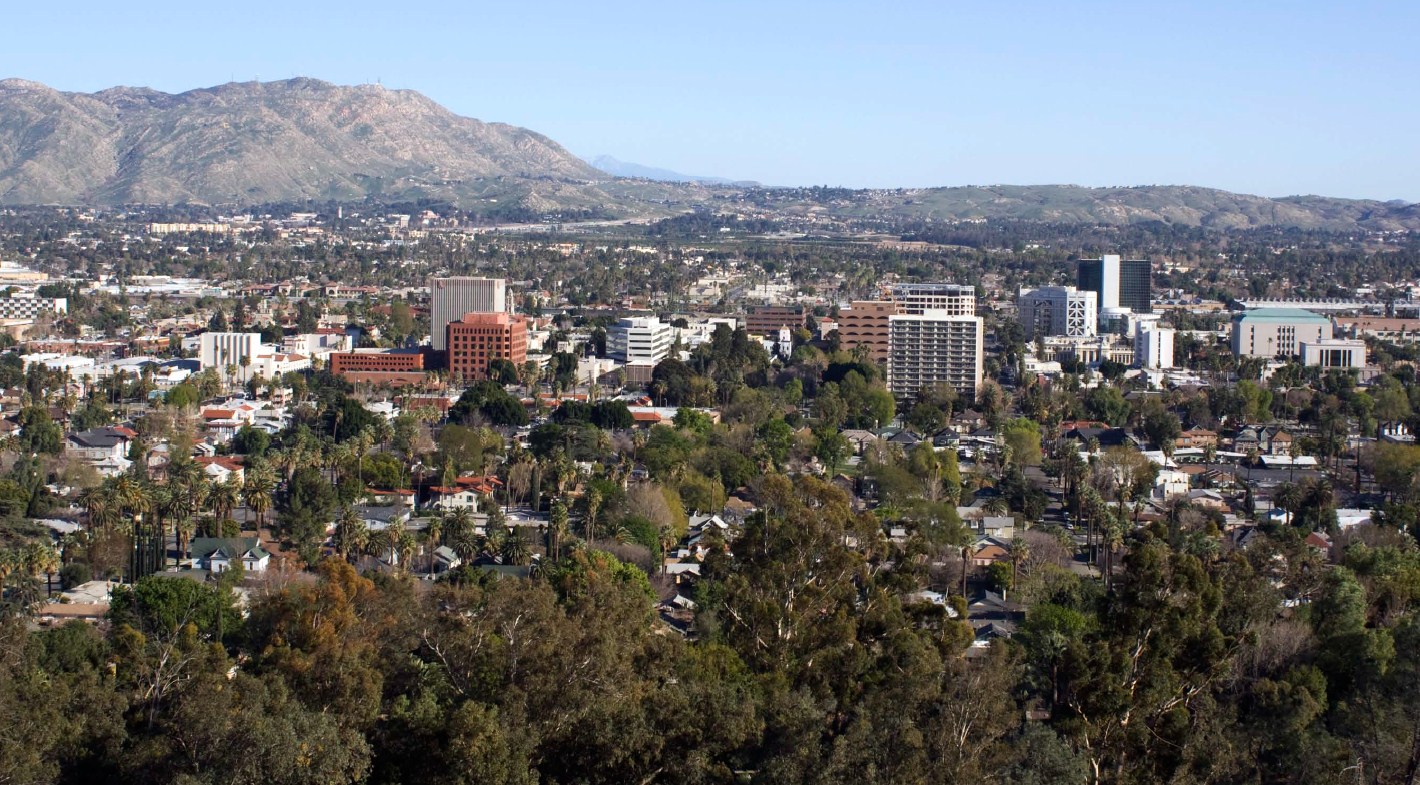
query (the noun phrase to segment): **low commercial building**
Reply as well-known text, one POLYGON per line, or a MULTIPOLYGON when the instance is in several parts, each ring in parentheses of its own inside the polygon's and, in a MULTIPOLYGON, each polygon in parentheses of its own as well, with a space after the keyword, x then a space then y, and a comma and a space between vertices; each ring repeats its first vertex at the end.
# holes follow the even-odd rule
POLYGON ((333 375, 344 376, 353 372, 397 373, 420 372, 426 370, 425 355, 423 351, 370 349, 362 349, 348 352, 332 353, 329 358, 329 367, 333 375))
POLYGON ((1287 308, 1264 308, 1244 312, 1233 317, 1231 343, 1233 353, 1239 357, 1284 358, 1298 356, 1303 342, 1315 342, 1333 338, 1332 320, 1306 310, 1287 308))
POLYGON ((746 317, 746 330, 749 334, 767 337, 775 336, 783 326, 798 330, 806 325, 806 313, 803 308, 795 306, 760 306, 750 310, 746 317))
POLYGON ((1359 339, 1322 339, 1322 340, 1302 342, 1300 351, 1302 363, 1307 366, 1318 366, 1325 369, 1358 369, 1366 366, 1366 346, 1364 341, 1359 339))

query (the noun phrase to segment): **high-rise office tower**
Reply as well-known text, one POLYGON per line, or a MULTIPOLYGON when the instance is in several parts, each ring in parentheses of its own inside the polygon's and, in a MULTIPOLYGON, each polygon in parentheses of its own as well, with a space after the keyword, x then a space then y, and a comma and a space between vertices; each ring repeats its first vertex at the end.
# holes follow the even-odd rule
POLYGON ((479 277, 430 278, 431 326, 431 342, 434 349, 442 351, 447 349, 447 328, 450 323, 458 320, 468 313, 504 313, 508 312, 505 280, 479 277))
POLYGON ((1054 286, 1030 290, 1022 290, 1018 298, 1018 317, 1028 341, 1040 336, 1088 337, 1096 335, 1098 322, 1097 295, 1094 291, 1080 290, 1073 287, 1054 286))
POLYGON ((1077 276, 1077 289, 1097 292, 1097 308, 1102 316, 1108 311, 1126 307, 1136 313, 1151 313, 1152 285, 1151 262, 1145 259, 1123 260, 1117 255, 1104 255, 1098 259, 1079 261, 1077 276))

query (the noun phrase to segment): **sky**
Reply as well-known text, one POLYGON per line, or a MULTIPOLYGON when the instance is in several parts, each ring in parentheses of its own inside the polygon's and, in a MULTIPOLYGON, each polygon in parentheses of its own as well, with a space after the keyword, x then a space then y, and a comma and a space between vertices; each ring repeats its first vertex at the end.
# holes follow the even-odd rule
POLYGON ((421 91, 459 114, 532 128, 586 158, 601 154, 690 174, 757 180, 765 184, 882 187, 1063 183, 1093 186, 1187 184, 1272 196, 1301 194, 1420 201, 1420 2, 1233 0, 1170 2, 791 1, 531 2, 247 2, 216 5, 106 1, 72 4, 18 3, 4 11, 0 74, 85 93, 122 83, 175 92, 227 82, 307 76, 344 84, 372 83, 421 91))

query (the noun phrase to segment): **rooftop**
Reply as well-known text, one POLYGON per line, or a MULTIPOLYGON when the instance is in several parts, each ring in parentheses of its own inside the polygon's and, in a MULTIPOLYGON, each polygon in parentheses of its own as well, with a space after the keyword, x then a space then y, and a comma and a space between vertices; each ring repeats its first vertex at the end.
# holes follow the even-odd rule
POLYGON ((1306 310, 1295 308, 1261 308, 1246 311, 1234 318, 1238 320, 1261 322, 1295 322, 1299 321, 1319 323, 1330 323, 1328 318, 1306 310))

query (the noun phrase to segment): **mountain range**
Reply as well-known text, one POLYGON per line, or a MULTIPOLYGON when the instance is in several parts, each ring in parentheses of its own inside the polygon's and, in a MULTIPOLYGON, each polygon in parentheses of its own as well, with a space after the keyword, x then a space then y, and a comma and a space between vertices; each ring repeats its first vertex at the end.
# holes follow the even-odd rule
POLYGON ((1420 230, 1420 205, 1311 196, 1274 199, 1190 186, 1091 188, 1064 185, 963 187, 861 191, 764 188, 625 163, 604 155, 589 164, 534 130, 459 116, 417 92, 370 85, 340 86, 307 77, 282 81, 233 83, 172 94, 136 87, 115 87, 95 93, 63 92, 32 81, 0 79, 0 204, 122 205, 135 203, 241 205, 312 199, 443 199, 471 209, 481 203, 514 206, 537 214, 576 210, 609 217, 666 216, 697 208, 738 209, 949 220, 992 218, 1117 224, 1150 221, 1221 227, 1277 226, 1420 230))
POLYGON ((737 185, 752 187, 760 185, 751 181, 734 181, 727 178, 698 175, 687 175, 667 169, 623 161, 608 155, 600 155, 588 161, 593 167, 605 173, 618 177, 637 178, 673 183, 688 182, 718 185, 737 185))

